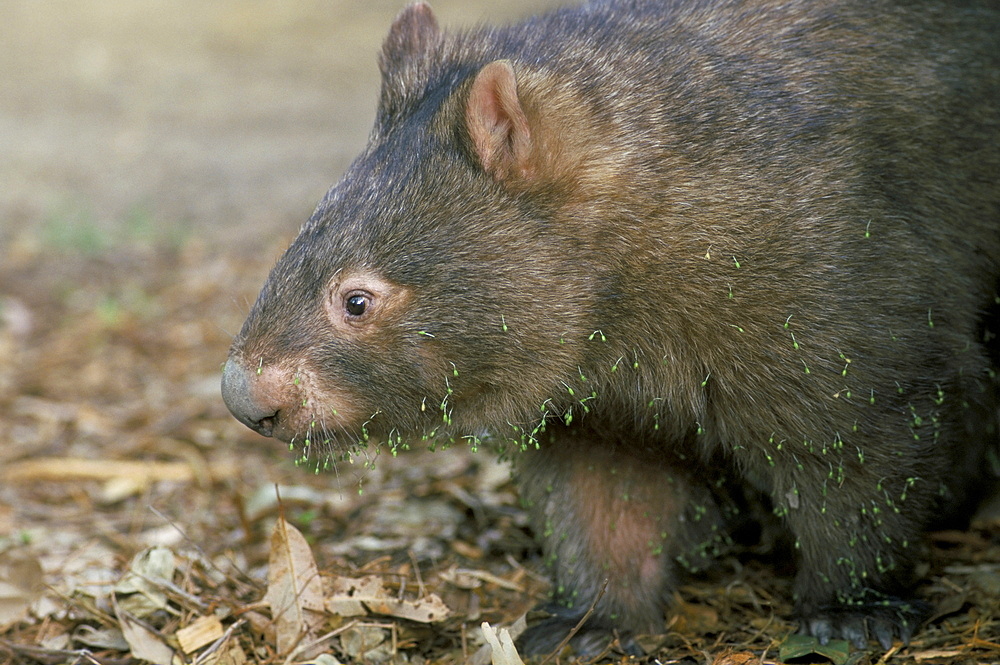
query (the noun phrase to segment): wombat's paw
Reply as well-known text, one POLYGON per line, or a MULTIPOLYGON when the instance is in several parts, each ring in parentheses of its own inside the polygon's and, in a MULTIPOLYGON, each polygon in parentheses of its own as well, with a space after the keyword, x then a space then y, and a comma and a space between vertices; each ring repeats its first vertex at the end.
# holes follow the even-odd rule
POLYGON ((813 635, 824 645, 834 638, 845 639, 860 650, 866 648, 870 639, 875 639, 884 649, 889 649, 896 638, 907 644, 917 628, 930 614, 930 605, 922 601, 887 598, 875 602, 822 607, 811 613, 804 614, 801 619, 800 633, 813 635))
MULTIPOLYGON (((522 655, 544 655, 553 652, 576 625, 581 617, 555 616, 529 627, 518 640, 517 646, 522 655)), ((577 656, 584 657, 594 657, 604 652, 617 640, 613 650, 640 657, 644 652, 631 637, 618 636, 610 629, 598 626, 589 627, 585 624, 570 640, 570 644, 577 656)))

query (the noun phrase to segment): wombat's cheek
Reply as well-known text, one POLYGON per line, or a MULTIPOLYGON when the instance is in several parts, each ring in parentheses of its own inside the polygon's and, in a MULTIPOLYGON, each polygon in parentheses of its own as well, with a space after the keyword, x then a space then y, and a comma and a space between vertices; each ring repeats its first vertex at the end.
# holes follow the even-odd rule
POLYGON ((312 372, 280 365, 250 368, 235 357, 230 357, 225 366, 222 382, 222 396, 227 406, 236 419, 260 434, 288 442, 301 441, 307 438, 314 432, 321 434, 354 428, 357 415, 348 396, 318 389, 312 372))

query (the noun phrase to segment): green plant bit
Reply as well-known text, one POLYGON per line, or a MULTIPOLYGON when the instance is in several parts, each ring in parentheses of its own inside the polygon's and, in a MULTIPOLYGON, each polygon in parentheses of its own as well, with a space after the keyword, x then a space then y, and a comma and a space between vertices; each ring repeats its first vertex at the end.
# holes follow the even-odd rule
POLYGON ((477 453, 480 446, 482 442, 478 436, 474 435, 467 435, 462 438, 468 441, 469 448, 473 453, 477 453))
POLYGON ((851 364, 852 360, 846 356, 841 352, 839 356, 845 363, 844 367, 842 371, 842 376, 846 377, 849 365, 851 364))

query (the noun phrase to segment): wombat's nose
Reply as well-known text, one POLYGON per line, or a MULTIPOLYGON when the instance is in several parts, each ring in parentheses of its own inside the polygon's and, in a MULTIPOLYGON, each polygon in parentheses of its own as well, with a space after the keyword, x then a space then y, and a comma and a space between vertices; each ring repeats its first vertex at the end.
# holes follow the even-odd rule
POLYGON ((277 410, 255 400, 250 387, 249 372, 239 363, 230 358, 227 362, 224 369, 221 387, 222 395, 225 403, 235 418, 248 427, 265 436, 273 436, 274 420, 277 410))

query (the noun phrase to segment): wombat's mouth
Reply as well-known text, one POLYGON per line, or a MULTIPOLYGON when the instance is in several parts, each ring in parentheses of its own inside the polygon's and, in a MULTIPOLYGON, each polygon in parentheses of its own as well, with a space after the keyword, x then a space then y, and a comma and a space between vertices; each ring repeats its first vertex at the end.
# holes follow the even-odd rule
POLYGON ((546 414, 533 409, 526 411, 507 400, 493 400, 491 392, 481 386, 465 392, 461 400, 450 392, 445 399, 416 401, 409 410, 404 404, 373 406, 371 396, 363 398, 342 389, 332 388, 310 369, 289 363, 248 362, 241 353, 233 353, 227 362, 222 376, 222 397, 235 418, 258 434, 285 442, 305 458, 348 454, 372 445, 387 445, 391 448, 426 443, 433 446, 435 442, 461 442, 477 448, 481 444, 503 442, 522 447, 533 442, 546 421, 546 414), (358 404, 367 404, 371 410, 362 411, 358 404))
POLYGON ((288 426, 286 419, 282 418, 282 414, 279 412, 256 423, 247 425, 263 436, 274 438, 280 441, 292 444, 300 441, 307 437, 307 436, 288 426))
POLYGON ((354 410, 341 406, 345 401, 342 396, 330 395, 316 389, 310 373, 279 365, 273 365, 250 368, 238 357, 232 356, 226 363, 222 380, 222 396, 228 408, 236 419, 259 434, 293 444, 306 444, 315 439, 332 440, 362 439, 366 431, 363 424, 357 427, 358 433, 352 432, 351 423, 365 423, 354 410))

